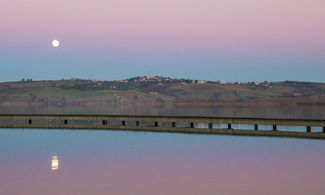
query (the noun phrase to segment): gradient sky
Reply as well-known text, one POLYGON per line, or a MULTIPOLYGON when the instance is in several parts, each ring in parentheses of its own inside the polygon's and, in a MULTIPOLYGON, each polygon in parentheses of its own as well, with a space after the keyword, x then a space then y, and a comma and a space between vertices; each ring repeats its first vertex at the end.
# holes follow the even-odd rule
POLYGON ((157 1, 147 0, 33 0, 0 0, 0 81, 10 81, 28 77, 35 80, 46 79, 58 79, 75 77, 87 79, 90 72, 95 79, 103 79, 107 80, 122 79, 138 75, 156 75, 211 80, 234 81, 292 80, 325 82, 325 0, 163 0, 157 1), (61 43, 59 48, 50 47, 52 39, 58 39, 61 43))

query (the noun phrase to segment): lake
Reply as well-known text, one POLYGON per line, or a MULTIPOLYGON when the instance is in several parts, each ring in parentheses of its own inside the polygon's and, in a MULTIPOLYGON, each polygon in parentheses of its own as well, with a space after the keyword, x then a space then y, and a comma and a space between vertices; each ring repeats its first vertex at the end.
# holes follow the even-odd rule
POLYGON ((283 118, 290 119, 288 118, 305 119, 325 119, 325 106, 318 105, 300 106, 255 106, 219 105, 211 105, 207 103, 181 103, 183 104, 175 103, 161 103, 157 102, 155 103, 113 103, 110 105, 79 106, 45 107, 38 106, 20 107, 6 107, 0 106, 0 114, 73 114, 120 115, 155 115, 164 116, 168 115, 173 116, 201 116, 224 117, 250 117, 254 118, 258 117, 265 118, 283 118))
POLYGON ((0 194, 140 194, 283 194, 324 194, 323 188, 325 179, 325 141, 321 140, 256 137, 182 134, 170 133, 157 133, 114 131, 71 130, 39 130, 17 129, 0 129, 0 194))

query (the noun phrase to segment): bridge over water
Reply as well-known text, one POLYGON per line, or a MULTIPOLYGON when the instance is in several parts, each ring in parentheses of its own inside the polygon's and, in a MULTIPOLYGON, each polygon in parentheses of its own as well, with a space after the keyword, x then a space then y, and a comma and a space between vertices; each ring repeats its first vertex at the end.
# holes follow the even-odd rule
POLYGON ((6 115, 0 115, 0 128, 57 129, 78 129, 101 130, 119 130, 140 131, 163 132, 188 133, 207 134, 239 135, 248 136, 262 136, 285 137, 306 138, 325 139, 325 120, 299 119, 287 119, 265 118, 246 118, 224 117, 205 117, 183 116, 155 116, 133 115, 69 115, 47 114, 8 114, 6 115), (279 131, 278 126, 293 126, 297 127, 302 126, 305 128, 305 132, 293 131, 279 131), (252 126, 252 129, 236 129, 234 127, 239 125, 245 125, 252 126), (314 127, 322 128, 321 132, 313 132, 314 127), (263 126, 263 131, 259 128, 263 126), (265 129, 266 126, 270 129, 265 129))

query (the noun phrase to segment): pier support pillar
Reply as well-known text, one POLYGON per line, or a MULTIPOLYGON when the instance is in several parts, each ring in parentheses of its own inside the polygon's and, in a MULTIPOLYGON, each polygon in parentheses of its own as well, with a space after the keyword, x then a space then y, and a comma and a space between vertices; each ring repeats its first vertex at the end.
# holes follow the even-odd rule
POLYGON ((232 125, 230 124, 228 124, 228 129, 232 129, 232 125))
POLYGON ((212 129, 213 127, 212 123, 207 124, 209 125, 209 129, 212 129))
POLYGON ((209 129, 212 129, 213 128, 213 124, 211 123, 209 123, 208 126, 209 129))
POLYGON ((126 126, 126 121, 122 121, 122 126, 126 126))
POLYGON ((277 131, 277 126, 275 125, 273 125, 273 131, 277 131))
POLYGON ((32 120, 30 119, 29 118, 28 124, 32 124, 32 120))
POLYGON ((176 122, 172 122, 172 127, 176 127, 176 122))
POLYGON ((159 127, 159 123, 156 121, 155 123, 154 121, 154 126, 157 127, 159 127))
POLYGON ((195 123, 191 122, 190 127, 193 128, 194 128, 194 124, 195 123))
POLYGON ((258 130, 258 124, 255 124, 254 126, 254 130, 258 130))
POLYGON ((311 131, 311 126, 307 126, 306 129, 309 134, 311 131))
POLYGON ((138 121, 136 121, 136 126, 140 126, 140 122, 138 121))

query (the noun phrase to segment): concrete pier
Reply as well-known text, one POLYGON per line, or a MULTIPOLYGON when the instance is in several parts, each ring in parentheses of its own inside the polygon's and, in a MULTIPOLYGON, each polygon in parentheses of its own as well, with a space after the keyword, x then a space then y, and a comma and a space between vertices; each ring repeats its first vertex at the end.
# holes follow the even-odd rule
POLYGON ((141 131, 164 132, 190 133, 207 134, 241 135, 248 136, 263 136, 286 137, 325 139, 325 120, 295 119, 282 119, 260 118, 243 118, 221 117, 202 117, 170 116, 150 116, 128 115, 32 115, 15 115, 0 115, 0 128, 26 128, 49 129, 78 129, 107 130, 130 130, 141 131), (307 130, 304 132, 281 131, 276 128, 279 126, 304 126, 307 130), (253 125, 253 130, 233 129, 233 124, 253 125), (223 129, 217 129, 213 128, 213 124, 225 124, 227 128, 223 129), (267 130, 259 130, 259 125, 271 125, 271 129, 267 130), (318 127, 323 130, 320 132, 312 132, 312 127, 318 127), (198 124, 202 124, 196 127, 195 123, 198 124), (185 127, 180 124, 186 124, 185 127), (201 125, 206 123, 205 127, 201 125))

